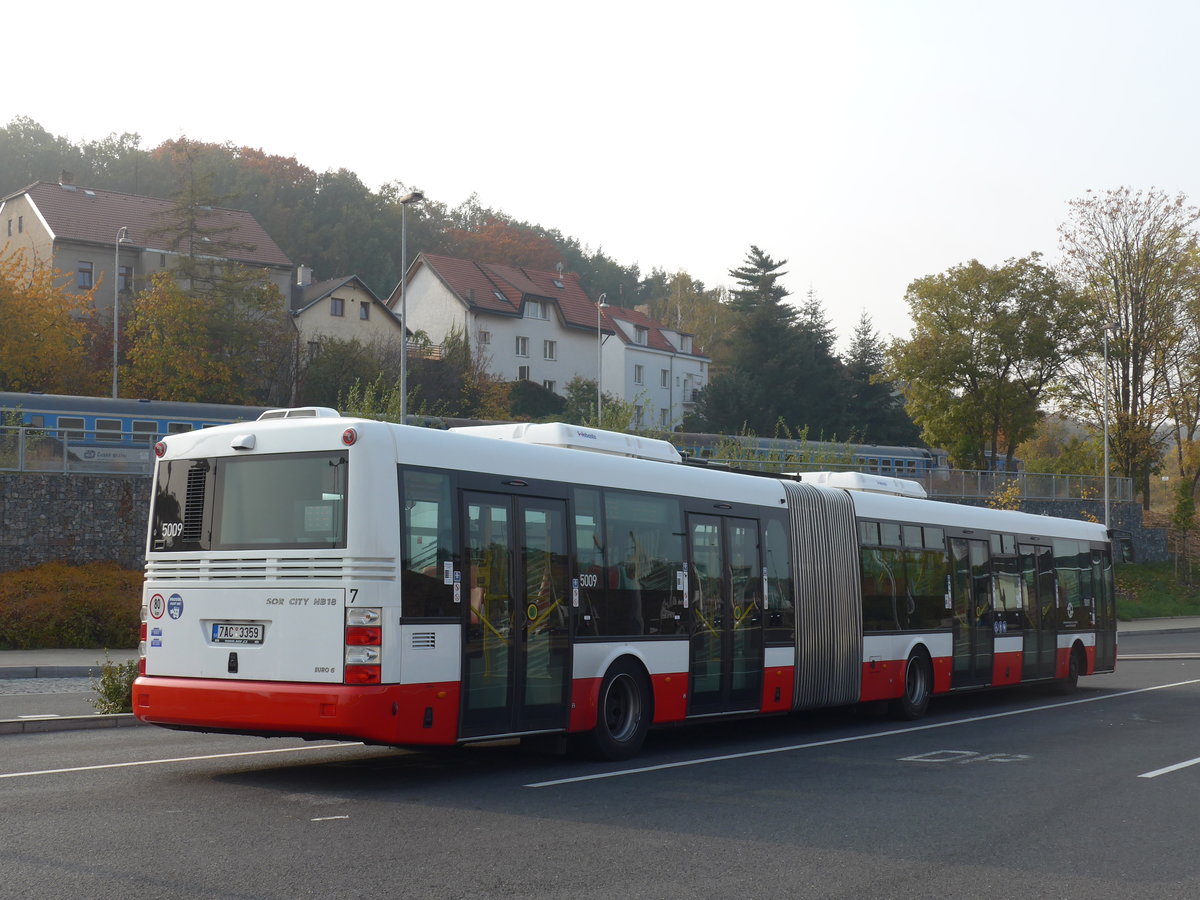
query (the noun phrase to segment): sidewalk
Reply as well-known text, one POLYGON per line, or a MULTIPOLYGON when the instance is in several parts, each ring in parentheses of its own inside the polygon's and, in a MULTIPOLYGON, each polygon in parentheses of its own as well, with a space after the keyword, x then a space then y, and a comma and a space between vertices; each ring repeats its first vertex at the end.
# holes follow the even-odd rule
MULTIPOLYGON (((104 715, 86 712, 91 708, 92 683, 98 676, 106 653, 101 649, 60 649, 53 650, 0 651, 0 735, 142 724, 128 714, 104 715), (31 715, 19 716, 21 708, 38 710, 31 715)), ((1200 631, 1200 616, 1148 619, 1118 623, 1118 637, 1135 633, 1200 631)), ((108 660, 119 663, 137 659, 137 650, 117 650, 107 652, 108 660)))

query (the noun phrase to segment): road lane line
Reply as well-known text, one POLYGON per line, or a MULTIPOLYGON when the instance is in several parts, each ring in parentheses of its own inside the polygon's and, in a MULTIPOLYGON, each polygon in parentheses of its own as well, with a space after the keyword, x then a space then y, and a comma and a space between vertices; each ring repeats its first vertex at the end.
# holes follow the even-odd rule
POLYGON ((883 738, 958 725, 974 723, 1094 702, 1120 698, 1147 692, 1200 684, 1200 678, 1185 681, 1120 692, 1003 712, 866 734, 739 753, 681 761, 527 784, 526 788, 541 788, 620 777, 651 772, 796 751, 883 738))
POLYGON ((23 772, 7 773, 0 773, 0 779, 60 774, 153 765, 275 754, 300 752, 356 746, 363 746, 362 742, 340 742, 333 744, 228 753, 186 757, 135 761, 23 772))
POLYGON ((1195 765, 1200 764, 1200 758, 1196 758, 1191 760, 1179 763, 1139 775, 1138 778, 1154 778, 1164 774, 1168 774, 1195 765))

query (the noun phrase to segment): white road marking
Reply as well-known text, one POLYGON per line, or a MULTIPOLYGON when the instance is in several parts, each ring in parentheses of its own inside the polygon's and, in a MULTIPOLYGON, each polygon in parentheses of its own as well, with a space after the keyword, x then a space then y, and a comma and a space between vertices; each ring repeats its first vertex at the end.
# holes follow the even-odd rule
POLYGON ((1089 703, 1115 699, 1147 692, 1200 684, 1200 678, 1185 681, 1120 692, 1003 712, 860 735, 732 754, 688 760, 527 784, 526 788, 540 788, 620 777, 651 772, 796 751, 883 738, 953 726, 973 723, 1089 703))
POLYGON ((340 742, 334 744, 227 753, 198 756, 135 761, 96 765, 11 773, 0 773, 0 779, 45 775, 51 775, 153 765, 242 757, 332 749, 340 747, 363 746, 361 742, 346 743, 340 742))
POLYGON ((347 820, 351 817, 348 815, 339 815, 335 816, 313 818, 309 820, 313 822, 320 822, 338 820, 347 820))
POLYGON ((1200 764, 1200 758, 1193 759, 1139 775, 1138 778, 1154 778, 1160 775, 1167 774, 1195 765, 1200 764))

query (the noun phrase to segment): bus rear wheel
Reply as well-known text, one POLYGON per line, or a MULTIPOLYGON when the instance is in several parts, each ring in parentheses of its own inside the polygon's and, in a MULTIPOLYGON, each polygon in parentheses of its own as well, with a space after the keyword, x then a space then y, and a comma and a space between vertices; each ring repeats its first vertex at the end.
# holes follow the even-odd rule
POLYGON ((1061 695, 1069 695, 1076 691, 1080 674, 1082 670, 1081 656, 1078 647, 1072 649, 1069 659, 1067 677, 1055 683, 1055 692, 1061 695))
POLYGON ((651 698, 644 674, 637 665, 628 660, 618 660, 608 670, 601 685, 599 697, 597 722, 589 736, 590 749, 601 758, 616 761, 628 759, 636 755, 643 745, 651 720, 651 698))
POLYGON ((904 720, 914 720, 920 718, 925 714, 930 698, 932 683, 932 676, 928 657, 920 651, 914 651, 908 658, 905 668, 903 695, 890 703, 890 711, 893 717, 904 720))

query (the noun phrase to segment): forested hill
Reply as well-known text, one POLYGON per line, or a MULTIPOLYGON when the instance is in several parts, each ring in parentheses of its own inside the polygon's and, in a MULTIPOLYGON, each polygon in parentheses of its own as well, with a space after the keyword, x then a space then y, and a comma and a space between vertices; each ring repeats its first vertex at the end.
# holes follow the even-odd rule
MULTIPOLYGON (((401 262, 401 207, 397 199, 420 184, 420 173, 405 173, 407 182, 393 181, 373 192, 349 169, 317 173, 294 158, 267 154, 261 149, 195 141, 185 137, 146 149, 136 133, 113 134, 101 140, 75 143, 49 133, 32 119, 21 117, 0 128, 0 197, 40 180, 57 182, 64 171, 77 185, 164 198, 176 197, 185 183, 195 180, 213 205, 249 210, 295 263, 313 267, 317 280, 356 273, 380 296, 387 296, 399 281, 401 262)), ((644 285, 637 265, 624 266, 555 229, 513 220, 501 211, 484 207, 474 195, 453 209, 433 198, 407 211, 408 260, 423 251, 552 270, 559 263, 579 274, 591 297, 606 292, 608 301, 628 306, 655 300, 646 293, 667 280, 656 272, 644 285)))

